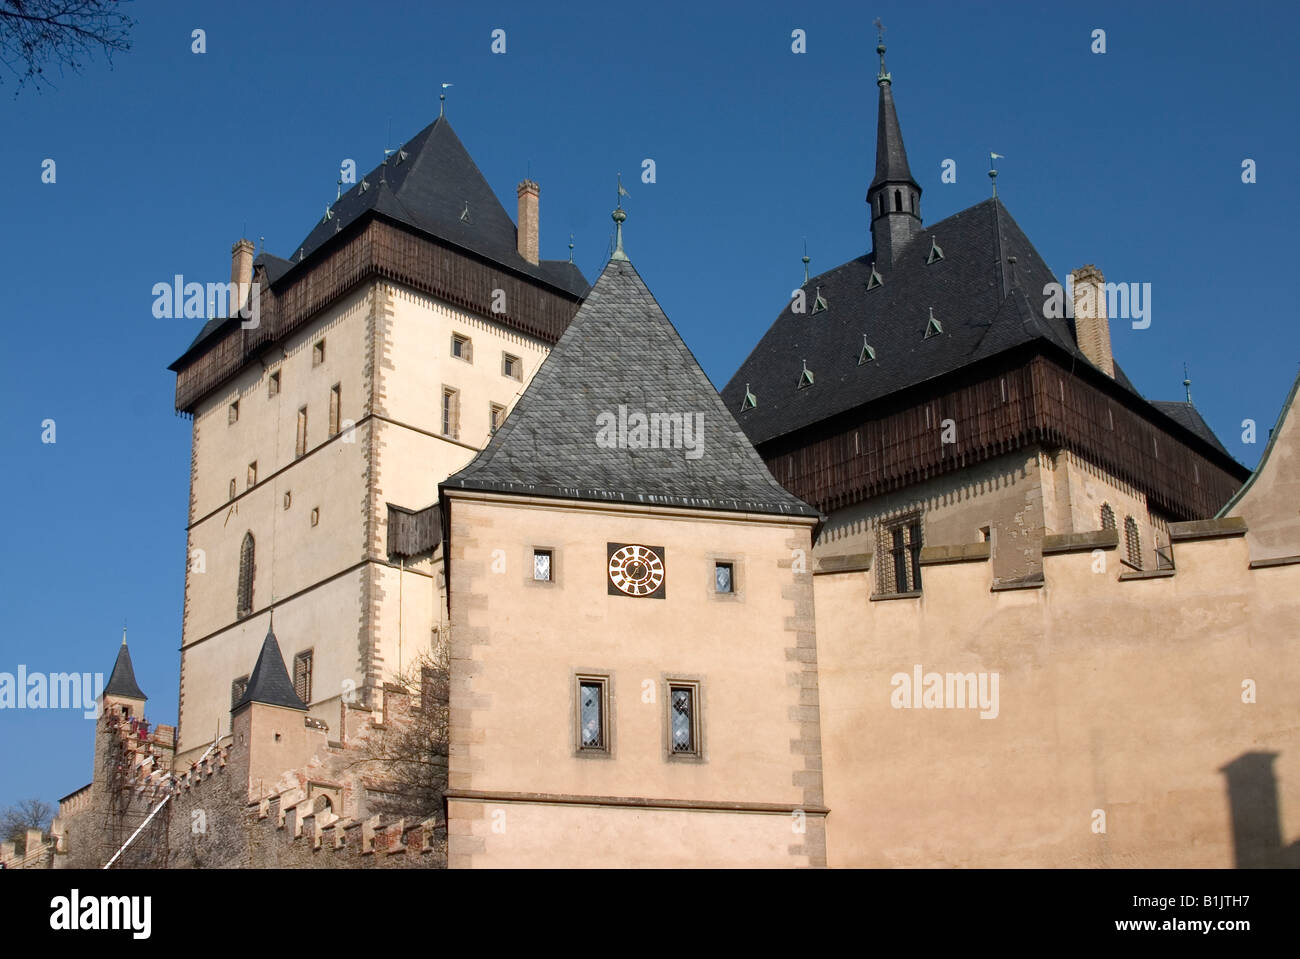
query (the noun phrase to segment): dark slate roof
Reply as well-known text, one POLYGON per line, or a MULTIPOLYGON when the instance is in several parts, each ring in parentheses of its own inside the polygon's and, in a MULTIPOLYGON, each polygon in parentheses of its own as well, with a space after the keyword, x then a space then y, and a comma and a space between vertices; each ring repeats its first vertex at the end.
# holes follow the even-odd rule
POLYGON ((892 96, 892 84, 888 81, 879 82, 877 149, 875 175, 869 187, 868 192, 885 183, 909 182, 915 183, 908 163, 900 126, 892 96))
MULTIPOLYGON (((331 218, 321 218, 288 260, 263 252, 254 261, 265 268, 267 282, 273 286, 296 269, 330 238, 372 215, 380 215, 430 235, 576 297, 582 297, 590 285, 576 265, 566 260, 541 260, 539 264, 528 263, 517 251, 517 228, 444 116, 437 119, 348 189, 330 208, 331 218), (468 204, 468 222, 460 219, 468 204)), ((181 358, 185 358, 193 349, 232 320, 224 317, 208 320, 181 358)))
POLYGON ((726 404, 754 443, 762 443, 1031 341, 1047 342, 1084 362, 1067 319, 1045 317, 1042 289, 1056 278, 999 200, 992 198, 926 228, 905 247, 892 268, 876 267, 884 284, 868 291, 874 257, 868 254, 811 279, 806 285, 807 312, 795 315, 789 303, 721 393, 726 404), (925 338, 931 308, 944 332, 925 338), (813 386, 798 388, 804 360, 814 376, 813 386), (757 400, 755 409, 741 411, 747 384, 757 400), (876 358, 859 366, 864 335, 876 358), (942 259, 926 264, 933 240, 942 251, 942 259), (812 314, 818 289, 828 308, 812 314), (1004 261, 1016 256, 1014 269, 1004 261))
POLYGON ((1227 456, 1231 456, 1191 402, 1185 401, 1152 401, 1152 405, 1173 419, 1186 429, 1199 437, 1227 456))
POLYGON ((290 257, 291 269, 297 267, 301 255, 307 259, 325 242, 372 211, 470 251, 496 263, 580 297, 589 286, 576 266, 566 260, 544 260, 534 266, 517 253, 517 228, 444 116, 437 119, 347 190, 331 208, 332 218, 320 220, 290 257), (468 205, 468 220, 461 219, 468 205))
POLYGON ((664 506, 815 516, 817 511, 788 492, 774 480, 685 344, 629 261, 612 258, 567 329, 503 425, 470 464, 446 480, 442 487, 664 506), (683 449, 606 448, 596 441, 602 416, 618 417, 621 405, 628 413, 701 414, 703 423, 701 456, 688 459, 683 449))
POLYGON ((250 703, 259 703, 303 710, 308 708, 297 695, 289 676, 277 640, 269 628, 244 694, 231 710, 233 712, 250 703))
POLYGON ((113 695, 143 700, 147 699, 146 695, 141 691, 135 677, 132 662, 127 645, 124 641, 119 648, 114 667, 108 682, 103 691, 103 695, 113 695))

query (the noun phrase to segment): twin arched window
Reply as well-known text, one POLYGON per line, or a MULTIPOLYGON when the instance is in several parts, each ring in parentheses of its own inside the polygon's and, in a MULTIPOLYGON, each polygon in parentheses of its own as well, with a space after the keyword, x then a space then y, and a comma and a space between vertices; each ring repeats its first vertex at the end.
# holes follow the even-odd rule
POLYGON ((237 616, 241 618, 250 615, 253 609, 253 584, 255 564, 254 554, 255 546, 253 535, 249 531, 245 536, 241 546, 237 593, 237 616))

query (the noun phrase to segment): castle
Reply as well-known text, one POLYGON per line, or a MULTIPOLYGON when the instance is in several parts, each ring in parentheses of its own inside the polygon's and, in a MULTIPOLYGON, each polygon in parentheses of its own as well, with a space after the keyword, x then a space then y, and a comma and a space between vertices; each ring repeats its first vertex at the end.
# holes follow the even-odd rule
POLYGON ((1300 622, 1300 477, 1293 387, 1254 474, 1234 462, 1190 402, 1146 401, 1112 354, 1101 271, 1090 265, 1072 273, 1073 317, 1051 309, 1052 274, 998 197, 925 226, 880 45, 876 173, 867 190, 872 250, 803 283, 721 393, 715 391, 624 249, 622 208, 612 257, 591 287, 572 263, 539 258, 539 185, 521 182, 515 226, 442 116, 344 194, 287 260, 234 245, 231 282, 258 298, 260 323, 212 319, 176 363, 176 407, 194 421, 178 728, 150 728, 125 645, 105 691, 92 784, 66 798, 39 864, 380 866, 1295 866, 1300 782, 1298 668, 1287 647, 1300 622), (436 757, 419 806, 401 810, 402 772, 390 746, 414 740, 436 757))

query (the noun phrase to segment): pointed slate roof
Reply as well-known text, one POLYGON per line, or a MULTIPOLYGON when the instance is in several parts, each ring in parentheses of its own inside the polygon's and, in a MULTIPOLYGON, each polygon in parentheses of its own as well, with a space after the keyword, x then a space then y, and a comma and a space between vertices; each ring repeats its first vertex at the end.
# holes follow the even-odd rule
MULTIPOLYGON (((266 283, 273 285, 311 261, 313 254, 334 236, 375 214, 425 233, 580 299, 589 285, 577 266, 567 260, 543 260, 533 265, 517 253, 517 228, 444 116, 438 118, 344 192, 286 259, 262 251, 254 262, 265 269, 266 283), (468 207, 468 218, 461 219, 468 207)), ((220 317, 207 320, 185 352, 169 368, 175 370, 206 339, 234 326, 236 319, 220 317)))
POLYGON ((108 682, 103 691, 103 695, 112 695, 142 700, 147 700, 147 696, 140 689, 134 674, 133 666, 128 647, 124 639, 119 649, 114 667, 108 682))
POLYGON ((1222 444, 1196 408, 1190 401, 1153 401, 1152 405, 1173 419, 1186 429, 1198 436, 1225 455, 1231 455, 1222 444))
POLYGON ((868 192, 885 183, 915 183, 909 167, 895 105, 892 96, 892 82, 882 79, 879 84, 877 147, 875 175, 869 187, 868 192))
POLYGON ((868 253, 804 283, 809 309, 794 314, 793 303, 787 305, 721 393, 726 405, 755 444, 765 442, 1030 341, 1043 340, 1084 362, 1067 319, 1044 316, 1042 289, 1055 277, 999 200, 989 199, 929 227, 904 249, 892 266, 875 265, 884 282, 868 291, 873 259, 868 253), (797 389, 803 360, 816 376, 815 386, 797 389), (812 296, 817 287, 828 308, 811 315, 812 296), (859 365, 864 336, 875 352, 875 359, 859 365), (757 402, 756 408, 741 411, 747 383, 757 402), (931 310, 943 333, 926 337, 931 310), (942 251, 942 258, 930 261, 931 239, 942 251), (1016 256, 1014 271, 1004 260, 1016 256))
POLYGON ((259 703, 303 710, 308 708, 298 696, 289 677, 278 643, 272 630, 269 628, 244 694, 232 708, 232 712, 250 703, 259 703))
POLYGON ((291 269, 335 235, 373 211, 580 297, 588 286, 578 267, 566 260, 544 260, 537 264, 528 263, 517 251, 517 228, 445 117, 438 118, 352 186, 330 207, 331 217, 321 219, 290 256, 291 269))
POLYGON ((785 490, 775 481, 629 260, 611 259, 576 315, 503 425, 472 462, 442 483, 443 488, 486 490, 528 495, 706 509, 817 516, 817 511, 785 490), (689 423, 703 425, 698 457, 687 456, 695 442, 674 448, 631 448, 634 443, 617 444, 617 429, 601 429, 624 419, 634 429, 634 413, 657 415, 686 414, 689 423))

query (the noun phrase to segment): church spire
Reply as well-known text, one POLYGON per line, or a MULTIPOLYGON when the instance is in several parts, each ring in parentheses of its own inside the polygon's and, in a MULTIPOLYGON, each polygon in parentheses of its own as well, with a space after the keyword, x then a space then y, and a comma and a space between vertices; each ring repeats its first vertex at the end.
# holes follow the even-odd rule
POLYGON ((920 201, 921 190, 910 171, 892 93, 892 77, 885 65, 884 28, 877 19, 878 40, 877 51, 880 57, 877 143, 875 175, 868 189, 866 198, 871 214, 870 221, 876 262, 890 264, 911 238, 921 232, 920 201))

